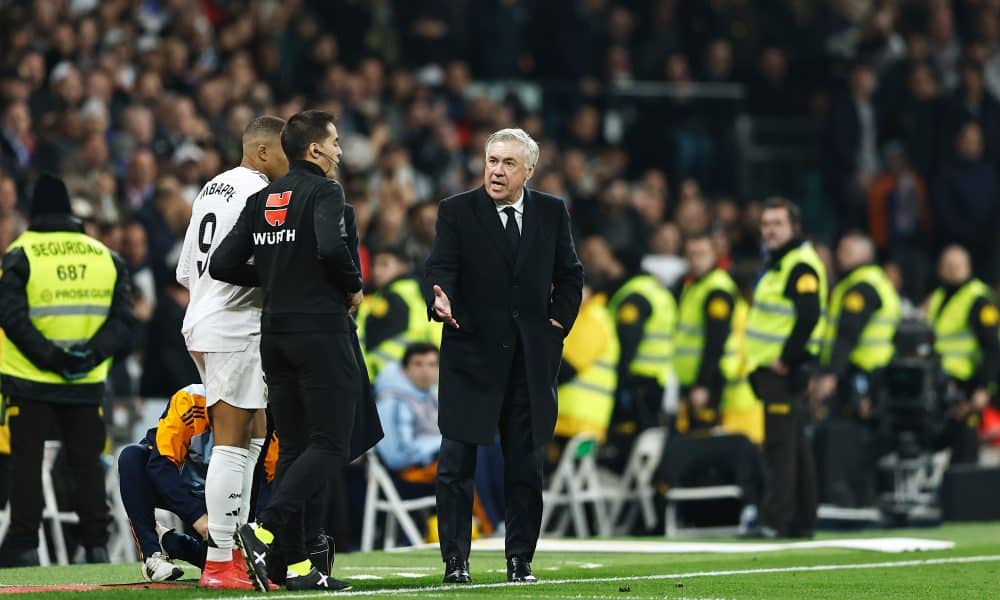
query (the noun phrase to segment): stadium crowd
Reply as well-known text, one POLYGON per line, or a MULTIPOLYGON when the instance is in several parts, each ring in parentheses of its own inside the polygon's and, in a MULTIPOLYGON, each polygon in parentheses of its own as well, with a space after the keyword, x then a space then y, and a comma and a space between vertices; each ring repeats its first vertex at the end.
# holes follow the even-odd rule
POLYGON ((681 285, 687 269, 682 242, 708 229, 720 262, 747 292, 761 267, 760 217, 764 199, 784 187, 749 195, 735 168, 741 158, 733 124, 739 114, 762 120, 822 123, 810 136, 810 161, 783 176, 802 190, 803 222, 829 272, 835 273, 831 248, 847 231, 866 231, 895 287, 910 307, 921 304, 937 282, 934 267, 941 249, 956 242, 970 250, 975 274, 992 286, 1000 282, 1000 241, 997 237, 1000 151, 1000 3, 988 0, 711 0, 463 0, 221 1, 44 0, 0 3, 0 101, 0 247, 5 248, 26 228, 32 185, 40 172, 58 173, 67 183, 74 211, 90 234, 123 256, 133 280, 135 312, 142 326, 132 349, 116 358, 110 378, 111 395, 126 408, 135 397, 166 398, 199 378, 179 332, 189 294, 173 277, 193 200, 207 180, 239 162, 243 128, 258 114, 287 117, 308 107, 336 113, 344 156, 339 178, 357 215, 364 281, 374 289, 373 254, 390 248, 419 273, 433 241, 439 199, 481 185, 484 139, 497 128, 522 127, 540 143, 541 155, 531 186, 566 199, 590 288, 610 295, 630 276, 648 271, 667 288, 681 285), (666 84, 651 102, 620 94, 632 83, 652 81, 666 84), (722 102, 712 90, 740 90, 722 102))

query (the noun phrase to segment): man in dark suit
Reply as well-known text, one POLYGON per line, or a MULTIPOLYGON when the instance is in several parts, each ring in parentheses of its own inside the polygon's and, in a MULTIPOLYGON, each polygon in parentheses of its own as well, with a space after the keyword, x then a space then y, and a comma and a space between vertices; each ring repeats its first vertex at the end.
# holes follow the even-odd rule
POLYGON ((571 237, 568 214, 562 199, 524 187, 534 170, 539 151, 537 143, 521 129, 504 129, 493 134, 485 145, 484 186, 443 200, 439 208, 436 238, 426 265, 427 300, 431 317, 445 323, 440 362, 439 423, 443 437, 439 459, 437 490, 439 533, 446 583, 470 583, 468 560, 470 548, 474 473, 477 444, 491 444, 499 431, 505 461, 506 543, 508 581, 536 581, 530 567, 539 534, 542 506, 542 448, 552 437, 557 414, 556 385, 564 337, 576 318, 581 300, 583 271, 571 237))

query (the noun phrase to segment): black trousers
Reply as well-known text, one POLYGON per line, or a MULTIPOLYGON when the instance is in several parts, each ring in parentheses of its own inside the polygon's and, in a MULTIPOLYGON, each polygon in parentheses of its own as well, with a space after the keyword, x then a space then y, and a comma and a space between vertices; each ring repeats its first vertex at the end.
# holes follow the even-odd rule
POLYGON ((815 461, 811 446, 805 435, 805 427, 808 413, 805 407, 805 380, 794 373, 783 376, 763 367, 750 376, 756 394, 765 402, 765 427, 764 460, 766 468, 766 486, 760 513, 760 523, 775 530, 781 537, 807 537, 812 535, 816 527, 818 503, 815 461))
POLYGON ((275 533, 279 547, 291 565, 306 558, 304 518, 306 503, 325 490, 328 472, 342 468, 348 459, 350 440, 355 408, 362 391, 362 375, 354 354, 351 333, 339 333, 263 334, 261 345, 262 365, 267 378, 269 402, 281 446, 272 493, 266 507, 258 517, 258 522, 275 533))
MULTIPOLYGON (((535 552, 541 524, 544 451, 542 446, 535 447, 532 434, 531 409, 528 396, 523 349, 519 343, 516 349, 499 421, 499 432, 504 461, 504 488, 506 539, 505 548, 507 558, 515 556, 531 561, 535 552)), ((443 438, 440 450, 437 477, 437 501, 439 534, 442 557, 446 560, 452 556, 468 560, 471 543, 471 527, 475 470, 477 459, 477 445, 443 438)))
POLYGON ((43 507, 41 469, 45 440, 61 438, 63 442, 62 451, 75 481, 74 508, 79 517, 79 529, 82 543, 86 548, 106 545, 109 536, 108 529, 111 519, 106 498, 104 469, 100 457, 106 440, 105 425, 98 405, 62 404, 12 397, 9 404, 18 407, 18 414, 9 418, 11 435, 10 478, 10 526, 3 547, 13 551, 37 548, 39 529, 43 507))

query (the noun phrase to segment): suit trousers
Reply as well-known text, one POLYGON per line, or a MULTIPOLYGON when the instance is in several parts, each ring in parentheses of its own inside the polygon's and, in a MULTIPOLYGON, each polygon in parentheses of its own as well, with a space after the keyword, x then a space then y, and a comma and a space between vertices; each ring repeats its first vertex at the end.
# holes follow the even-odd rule
POLYGON ((750 376, 755 392, 765 403, 765 429, 764 458, 766 469, 766 487, 760 514, 761 525, 772 528, 782 537, 811 537, 816 527, 818 507, 816 469, 812 448, 805 432, 807 413, 805 409, 805 386, 795 371, 785 376, 763 367, 750 376))
MULTIPOLYGON (((500 442, 504 459, 504 488, 506 539, 505 548, 507 558, 516 556, 528 561, 532 560, 538 540, 542 516, 543 448, 535 445, 532 434, 531 409, 528 393, 523 348, 520 341, 516 346, 499 421, 500 442)), ((442 438, 437 477, 437 502, 440 545, 442 556, 446 561, 450 556, 468 560, 470 552, 474 481, 477 459, 477 444, 442 438)))
POLYGON ((268 385, 269 403, 280 445, 275 479, 266 508, 259 513, 258 522, 275 533, 277 544, 291 564, 305 559, 305 508, 308 500, 325 491, 328 471, 342 468, 347 463, 355 408, 362 391, 362 375, 354 353, 352 335, 346 331, 342 333, 266 333, 262 335, 261 350, 262 362, 268 385))
POLYGON ((3 546, 12 550, 25 550, 37 548, 39 527, 43 508, 41 469, 45 441, 49 439, 63 439, 62 453, 68 464, 76 486, 72 508, 78 513, 81 541, 85 547, 103 546, 107 543, 111 519, 105 491, 105 473, 100 458, 106 439, 104 423, 99 405, 63 404, 16 397, 10 397, 10 404, 18 407, 18 415, 10 417, 11 438, 10 479, 10 526, 3 546))

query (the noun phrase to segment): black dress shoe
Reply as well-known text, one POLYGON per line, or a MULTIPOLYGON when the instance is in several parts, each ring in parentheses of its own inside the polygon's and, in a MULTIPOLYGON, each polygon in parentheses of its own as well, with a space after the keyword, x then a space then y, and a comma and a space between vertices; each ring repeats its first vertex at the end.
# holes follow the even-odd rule
POLYGON ((446 560, 445 574, 443 580, 444 583, 471 583, 471 576, 469 572, 469 564, 467 560, 456 557, 451 557, 446 560))
POLYGON ((528 583, 535 583, 539 580, 533 574, 530 562, 519 557, 514 556, 507 559, 507 578, 508 582, 528 583))

